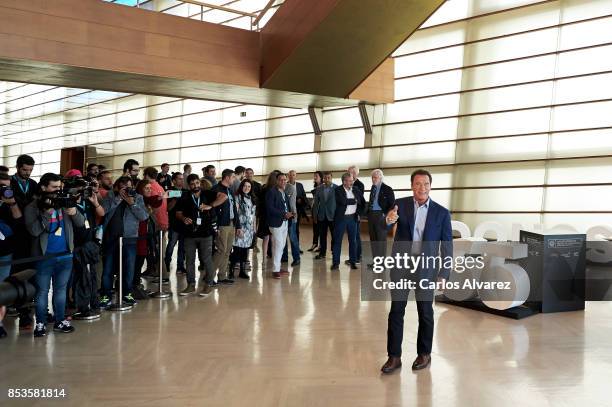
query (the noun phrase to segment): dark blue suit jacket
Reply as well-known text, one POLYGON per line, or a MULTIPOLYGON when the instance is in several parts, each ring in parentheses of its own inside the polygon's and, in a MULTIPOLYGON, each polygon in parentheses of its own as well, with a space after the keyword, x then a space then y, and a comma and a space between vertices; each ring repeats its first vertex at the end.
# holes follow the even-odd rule
MULTIPOLYGON (((428 211, 423 234, 421 252, 426 256, 441 256, 443 262, 436 267, 434 266, 422 268, 419 273, 421 278, 426 278, 434 282, 437 276, 448 279, 450 274, 450 267, 444 267, 444 261, 447 256, 452 257, 453 253, 451 220, 450 213, 447 209, 430 199, 428 211)), ((407 251, 410 256, 411 252, 415 219, 414 208, 414 201, 413 197, 396 199, 395 203, 398 207, 398 219, 393 248, 393 253, 403 253, 407 251)))
POLYGON ((268 226, 273 227, 280 227, 285 219, 284 216, 287 212, 285 205, 283 202, 283 194, 288 206, 289 204, 289 200, 286 194, 283 192, 281 193, 276 187, 268 190, 266 194, 266 211, 267 219, 268 226))

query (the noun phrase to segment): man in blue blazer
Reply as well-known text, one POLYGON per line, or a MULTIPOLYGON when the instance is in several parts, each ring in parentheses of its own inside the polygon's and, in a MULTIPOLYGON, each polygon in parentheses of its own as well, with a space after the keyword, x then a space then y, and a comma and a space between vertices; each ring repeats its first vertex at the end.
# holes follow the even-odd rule
MULTIPOLYGON (((432 178, 428 171, 420 169, 412 172, 411 181, 413 196, 396 200, 394 208, 386 216, 387 225, 397 224, 393 247, 393 257, 397 253, 418 256, 424 259, 428 256, 440 256, 442 261, 420 266, 411 276, 416 285, 415 291, 419 324, 417 342, 417 357, 412 366, 413 371, 427 368, 431 361, 431 352, 434 328, 433 305, 434 289, 428 288, 429 284, 437 282, 443 286, 445 280, 449 278, 450 268, 445 268, 445 259, 452 254, 452 231, 450 214, 448 210, 429 198, 432 178)), ((381 369, 383 373, 391 373, 401 366, 401 348, 403 337, 403 322, 409 290, 397 290, 392 293, 392 304, 388 319, 387 344, 388 359, 381 369)), ((396 280, 406 271, 391 270, 391 280, 396 280)))
POLYGON ((268 226, 271 234, 273 265, 273 278, 278 279, 284 274, 288 274, 287 270, 281 270, 281 260, 284 248, 287 241, 288 225, 289 219, 293 218, 293 214, 290 209, 289 199, 285 192, 285 188, 287 183, 287 176, 282 173, 278 173, 276 177, 277 184, 275 188, 271 188, 266 195, 266 210, 268 226))

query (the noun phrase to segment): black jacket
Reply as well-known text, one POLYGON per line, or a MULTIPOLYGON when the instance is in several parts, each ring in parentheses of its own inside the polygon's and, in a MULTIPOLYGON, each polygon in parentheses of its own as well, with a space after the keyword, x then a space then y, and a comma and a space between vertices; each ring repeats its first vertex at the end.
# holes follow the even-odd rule
POLYGON ((359 215, 363 214, 365 207, 365 201, 363 195, 359 189, 353 186, 352 191, 355 199, 348 199, 346 191, 343 185, 338 185, 334 191, 335 195, 336 207, 334 217, 335 220, 343 217, 345 213, 347 206, 350 205, 357 204, 357 209, 355 214, 355 218, 359 215))
POLYGON ((23 212, 26 206, 34 200, 34 196, 37 192, 38 188, 37 182, 32 179, 28 179, 25 188, 18 180, 17 175, 11 176, 10 185, 14 193, 14 197, 19 207, 23 212))
POLYGON ((361 194, 364 195, 365 191, 365 187, 363 183, 358 179, 356 179, 353 184, 353 188, 354 187, 360 190, 361 194))
MULTIPOLYGON (((392 209, 395 203, 395 198, 394 193, 392 188, 384 183, 381 183, 380 187, 380 191, 378 195, 378 203, 383 213, 387 213, 388 211, 392 209)), ((368 208, 368 210, 372 210, 374 195, 371 189, 370 194, 370 198, 368 208)))
POLYGON ((222 193, 228 196, 228 199, 226 200, 220 205, 215 208, 216 213, 217 225, 220 226, 233 226, 237 229, 241 229, 237 208, 235 204, 235 199, 232 194, 231 188, 225 186, 220 182, 211 189, 215 194, 222 193), (234 202, 233 213, 233 220, 230 220, 230 202, 234 202), (230 200, 230 195, 232 195, 232 199, 230 200))
POLYGON ((4 256, 17 252, 17 246, 23 244, 17 232, 24 229, 24 220, 23 216, 17 219, 13 218, 10 207, 4 203, 0 203, 0 224, 0 232, 5 237, 0 240, 0 256, 4 256))
POLYGON ((296 207, 299 217, 307 217, 306 209, 309 207, 307 196, 304 187, 302 183, 296 182, 296 207))
POLYGON ((164 175, 160 172, 156 177, 156 181, 162 186, 164 190, 168 190, 172 188, 172 174, 168 173, 169 174, 164 175))

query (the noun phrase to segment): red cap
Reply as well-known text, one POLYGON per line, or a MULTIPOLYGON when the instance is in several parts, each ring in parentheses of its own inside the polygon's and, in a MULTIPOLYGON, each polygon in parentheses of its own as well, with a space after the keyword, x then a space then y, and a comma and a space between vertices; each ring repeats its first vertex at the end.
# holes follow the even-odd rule
POLYGON ((82 177, 82 172, 77 169, 71 169, 65 174, 65 178, 78 177, 82 177))

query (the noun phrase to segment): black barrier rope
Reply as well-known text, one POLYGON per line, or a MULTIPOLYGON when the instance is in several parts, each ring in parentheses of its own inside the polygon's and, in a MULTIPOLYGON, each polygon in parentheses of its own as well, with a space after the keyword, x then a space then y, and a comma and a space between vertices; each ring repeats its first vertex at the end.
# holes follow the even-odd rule
MULTIPOLYGON (((49 259, 61 257, 68 255, 73 253, 67 251, 66 252, 50 254, 39 256, 23 258, 10 261, 0 261, 0 266, 11 265, 16 265, 36 262, 49 259)), ((155 233, 149 233, 146 235, 137 237, 127 238, 123 238, 124 243, 142 240, 147 240, 158 235, 155 233)), ((117 239, 114 244, 113 250, 120 243, 117 239)))

